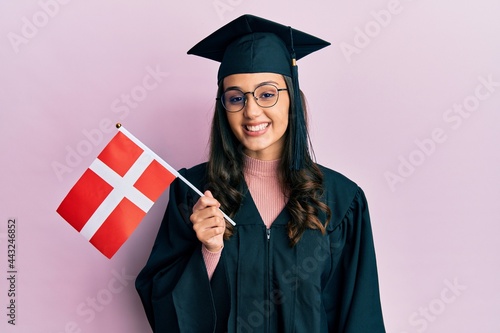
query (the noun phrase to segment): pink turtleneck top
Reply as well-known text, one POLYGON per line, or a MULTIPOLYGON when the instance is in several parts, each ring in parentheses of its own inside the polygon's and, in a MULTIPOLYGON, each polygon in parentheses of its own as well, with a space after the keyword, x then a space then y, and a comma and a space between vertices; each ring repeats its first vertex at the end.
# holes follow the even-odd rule
MULTIPOLYGON (((284 208, 286 204, 286 197, 282 189, 278 176, 278 168, 280 160, 265 161, 252 158, 245 155, 244 160, 244 176, 251 195, 261 217, 267 228, 270 228, 273 222, 284 208)), ((217 252, 210 252, 202 245, 202 252, 209 278, 211 278, 219 261, 221 255, 222 249, 217 252)))

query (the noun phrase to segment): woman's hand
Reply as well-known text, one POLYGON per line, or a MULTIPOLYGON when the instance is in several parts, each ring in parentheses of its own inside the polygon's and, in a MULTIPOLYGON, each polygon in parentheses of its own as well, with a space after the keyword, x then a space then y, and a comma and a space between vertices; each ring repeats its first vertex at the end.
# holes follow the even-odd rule
POLYGON ((206 191, 204 194, 205 196, 201 197, 193 207, 193 212, 190 219, 193 224, 193 228, 196 233, 197 237, 206 248, 208 250, 212 252, 218 252, 223 246, 223 237, 226 225, 222 212, 219 210, 220 204, 216 199, 214 199, 210 191, 206 191))

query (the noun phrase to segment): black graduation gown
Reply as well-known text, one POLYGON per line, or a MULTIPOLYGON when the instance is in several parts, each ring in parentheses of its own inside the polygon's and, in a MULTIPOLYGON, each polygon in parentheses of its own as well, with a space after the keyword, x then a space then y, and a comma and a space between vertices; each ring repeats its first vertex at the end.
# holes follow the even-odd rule
MULTIPOLYGON (((294 248, 290 247, 285 227, 290 217, 285 208, 267 231, 247 188, 241 207, 233 219, 236 223, 235 232, 231 239, 225 242, 220 261, 210 282, 201 251, 201 243, 197 240, 189 218, 198 196, 178 179, 172 184, 168 206, 147 264, 137 277, 136 287, 143 303, 147 317, 154 332, 301 332, 376 333, 385 332, 380 302, 374 247, 367 204, 363 192, 357 185, 338 173, 320 166, 324 175, 325 199, 333 214, 325 236, 316 230, 307 230, 294 248)), ((205 189, 205 163, 188 170, 184 169, 179 172, 200 189, 205 189)))

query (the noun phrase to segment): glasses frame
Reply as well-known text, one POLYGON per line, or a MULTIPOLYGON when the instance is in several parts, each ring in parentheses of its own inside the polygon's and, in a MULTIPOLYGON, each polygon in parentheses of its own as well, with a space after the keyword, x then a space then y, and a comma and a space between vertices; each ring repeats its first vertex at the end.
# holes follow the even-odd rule
POLYGON ((248 99, 246 96, 247 94, 251 94, 253 97, 256 103, 259 107, 266 108, 270 108, 276 105, 279 99, 280 93, 282 91, 286 91, 289 89, 287 88, 278 88, 275 84, 269 83, 264 83, 259 85, 252 91, 244 92, 240 89, 236 88, 232 88, 224 91, 220 97, 216 98, 216 100, 221 102, 221 104, 226 111, 232 113, 240 112, 241 111, 246 107, 248 99), (255 91, 264 86, 268 86, 268 85, 274 87, 277 91, 277 96, 276 100, 274 104, 269 106, 263 106, 259 104, 258 99, 255 95, 255 91), (234 111, 228 110, 224 104, 222 97, 225 93, 229 91, 233 91, 234 90, 238 91, 243 94, 244 102, 242 105, 241 109, 234 111))

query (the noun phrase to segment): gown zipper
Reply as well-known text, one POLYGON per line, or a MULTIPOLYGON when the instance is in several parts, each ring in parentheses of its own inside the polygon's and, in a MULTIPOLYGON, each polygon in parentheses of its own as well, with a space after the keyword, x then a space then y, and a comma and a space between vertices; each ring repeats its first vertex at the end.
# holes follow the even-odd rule
POLYGON ((266 299, 268 304, 266 309, 267 313, 267 323, 266 332, 270 332, 271 314, 271 306, 270 299, 271 291, 270 293, 271 287, 271 259, 270 246, 271 228, 266 228, 267 244, 267 295, 266 299))

